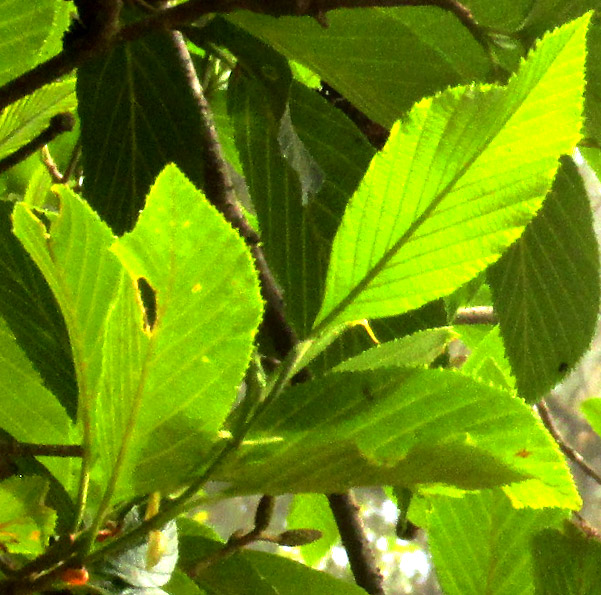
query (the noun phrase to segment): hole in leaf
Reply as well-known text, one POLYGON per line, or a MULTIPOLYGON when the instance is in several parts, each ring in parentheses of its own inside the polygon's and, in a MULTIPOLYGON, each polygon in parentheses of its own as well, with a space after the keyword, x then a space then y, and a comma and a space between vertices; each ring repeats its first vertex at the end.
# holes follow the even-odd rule
POLYGON ((156 293, 155 291, 145 278, 141 277, 137 279, 137 285, 138 289, 144 309, 145 321, 146 328, 152 331, 155 325, 157 316, 157 310, 156 293))
POLYGON ((45 228, 47 233, 50 233, 51 227, 51 221, 47 214, 42 210, 38 209, 34 209, 34 213, 37 219, 43 224, 45 228))

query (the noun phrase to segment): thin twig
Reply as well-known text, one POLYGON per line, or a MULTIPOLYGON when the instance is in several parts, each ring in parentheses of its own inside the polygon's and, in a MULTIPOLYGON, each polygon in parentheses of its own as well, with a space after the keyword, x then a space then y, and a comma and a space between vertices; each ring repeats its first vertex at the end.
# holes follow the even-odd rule
POLYGON ((482 306, 475 306, 477 307, 462 308, 457 311, 453 323, 457 325, 498 324, 498 318, 492 307, 482 306))
POLYGON ((255 515, 255 521, 253 529, 247 533, 239 532, 232 534, 224 546, 204 558, 195 564, 193 568, 188 573, 189 576, 196 577, 209 567, 229 557, 244 547, 256 541, 261 540, 262 536, 267 529, 271 521, 273 513, 275 498, 269 495, 263 495, 258 503, 255 515))
POLYGON ((601 475, 590 466, 579 452, 567 443, 555 425, 548 407, 543 399, 536 404, 536 408, 543 423, 549 432, 554 438, 564 455, 579 466, 585 474, 591 478, 597 483, 601 485, 601 475))
POLYGON ((17 457, 34 456, 66 457, 82 457, 83 451, 81 445, 51 444, 38 444, 13 441, 2 441, 0 444, 0 457, 5 456, 17 457))
POLYGON ((341 8, 424 6, 434 6, 454 14, 481 44, 486 44, 482 32, 467 9, 454 0, 299 0, 285 3, 278 0, 189 0, 189 1, 157 12, 146 18, 127 25, 110 36, 98 36, 85 45, 67 49, 0 87, 0 110, 46 85, 62 77, 91 59, 110 50, 121 43, 132 41, 158 30, 171 29, 194 21, 204 15, 212 13, 230 13, 236 10, 245 10, 275 16, 311 16, 322 22, 327 12, 341 8))
POLYGON ((48 172, 53 183, 59 184, 63 182, 63 175, 60 171, 57 164, 52 157, 48 148, 46 144, 41 150, 41 154, 42 162, 48 172))
POLYGON ((29 142, 21 147, 17 150, 0 161, 0 173, 4 172, 16 165, 30 156, 64 132, 71 131, 75 124, 75 118, 70 112, 63 112, 52 117, 47 128, 29 142))

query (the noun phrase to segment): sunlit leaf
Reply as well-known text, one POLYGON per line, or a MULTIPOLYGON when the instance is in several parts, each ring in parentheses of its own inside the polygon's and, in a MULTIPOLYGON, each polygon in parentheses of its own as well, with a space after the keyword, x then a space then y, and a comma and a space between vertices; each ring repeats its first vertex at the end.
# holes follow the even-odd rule
POLYGON ((169 166, 157 179, 147 198, 147 204, 134 230, 117 241, 113 248, 129 274, 118 286, 117 296, 108 318, 103 355, 103 374, 102 389, 95 402, 94 416, 101 464, 107 474, 116 466, 126 469, 120 490, 142 493, 187 480, 202 468, 202 462, 236 397, 237 389, 249 360, 253 339, 261 314, 258 283, 249 252, 243 241, 175 166, 169 166), (149 287, 157 303, 141 308, 144 295, 137 297, 142 278, 149 287))
POLYGON ((297 494, 292 501, 287 518, 286 526, 291 529, 300 529, 307 528, 316 529, 321 532, 321 538, 301 548, 300 553, 304 562, 310 566, 315 566, 328 554, 333 546, 339 541, 340 537, 336 523, 328 504, 326 496, 322 494, 297 494))
POLYGON ((390 125, 417 100, 447 87, 483 78, 489 69, 489 64, 484 50, 455 16, 438 8, 428 7, 374 8, 332 11, 328 15, 328 28, 324 29, 314 19, 291 17, 273 18, 251 13, 238 13, 229 17, 233 22, 266 41, 289 58, 305 64, 369 116, 384 125, 390 125))
POLYGON ((86 203, 65 187, 60 187, 61 204, 59 214, 51 216, 48 230, 46 217, 38 217, 33 209, 21 203, 16 205, 13 213, 14 231, 44 276, 61 308, 68 330, 75 366, 79 391, 80 407, 87 407, 94 396, 101 370, 102 346, 105 320, 123 272, 122 267, 115 255, 108 251, 114 239, 110 231, 86 203))
POLYGON ((442 353, 449 342, 459 336, 450 328, 439 328, 421 331, 394 341, 384 343, 366 351, 355 357, 345 361, 334 368, 335 371, 361 371, 365 370, 390 367, 427 365, 431 363, 442 353))
MULTIPOLYGON (((9 433, 15 440, 37 444, 65 444, 74 442, 76 434, 68 415, 56 398, 43 385, 39 376, 21 349, 4 320, 0 317, 0 408, 2 412, 0 419, 0 428, 9 433)), ((78 461, 45 457, 40 459, 68 490, 74 487, 73 474, 78 467, 78 461)))
POLYGON ((36 63, 39 53, 52 26, 56 2, 52 0, 40 0, 24 3, 13 0, 0 0, 0 37, 2 41, 0 48, 0 84, 4 84, 9 80, 21 74, 36 63))
POLYGON ((410 487, 444 484, 464 489, 477 489, 509 484, 506 489, 517 490, 513 496, 521 505, 579 507, 580 501, 566 464, 554 442, 525 403, 508 393, 449 370, 419 369, 392 370, 383 369, 370 372, 333 373, 314 381, 293 387, 281 395, 251 429, 240 450, 219 474, 219 478, 231 482, 230 493, 338 492, 355 486, 381 484, 410 487))
POLYGON ((520 235, 541 204, 554 176, 559 156, 571 150, 579 139, 584 85, 585 37, 589 15, 546 35, 505 88, 473 86, 450 90, 416 105, 405 120, 395 125, 385 149, 373 159, 367 174, 347 208, 332 249, 324 301, 316 321, 316 333, 328 324, 399 314, 438 297, 447 295, 488 266, 520 235))

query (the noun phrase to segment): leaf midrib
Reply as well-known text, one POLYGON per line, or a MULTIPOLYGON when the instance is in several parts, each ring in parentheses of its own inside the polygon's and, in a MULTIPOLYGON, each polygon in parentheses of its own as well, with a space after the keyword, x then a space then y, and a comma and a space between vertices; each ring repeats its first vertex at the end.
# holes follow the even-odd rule
MULTIPOLYGON (((473 154, 457 172, 438 195, 434 197, 430 204, 383 256, 380 260, 348 294, 313 330, 312 335, 317 336, 323 332, 347 307, 351 305, 354 301, 385 268, 392 259, 403 248, 418 229, 424 224, 450 192, 474 164, 485 152, 509 122, 521 108, 534 91, 538 88, 541 80, 556 61, 559 55, 566 48, 567 42, 555 56, 552 63, 539 78, 536 84, 515 103, 510 106, 510 110, 483 142, 480 149, 473 154)), ((502 91, 502 98, 505 102, 512 81, 506 87, 491 87, 482 91, 489 94, 495 89, 502 91)), ((464 92, 471 87, 463 87, 464 92)), ((429 109, 433 108, 431 103, 429 109)))

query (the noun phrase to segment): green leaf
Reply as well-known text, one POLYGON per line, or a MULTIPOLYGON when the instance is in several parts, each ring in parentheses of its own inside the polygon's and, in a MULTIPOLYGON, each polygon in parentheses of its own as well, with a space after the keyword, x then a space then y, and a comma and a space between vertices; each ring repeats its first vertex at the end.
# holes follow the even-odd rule
POLYGON ((430 498, 431 510, 428 523, 428 543, 435 567, 437 577, 446 595, 493 595, 521 593, 533 593, 533 558, 530 546, 533 539, 542 528, 559 526, 568 515, 566 510, 548 508, 540 510, 513 508, 509 499, 501 490, 487 490, 458 498, 444 497, 430 498))
POLYGON ((38 477, 12 477, 0 483, 0 543, 7 552, 18 554, 31 554, 36 555, 42 553, 46 547, 48 538, 53 532, 56 520, 56 513, 44 504, 48 487, 46 480, 38 477))
POLYGON ((185 77, 169 33, 155 33, 135 42, 120 45, 107 54, 85 63, 78 71, 77 89, 78 107, 81 123, 82 158, 85 174, 83 195, 117 234, 132 228, 144 203, 144 198, 159 172, 170 162, 175 162, 197 186, 202 186, 203 168, 201 125, 198 107, 185 77))
POLYGON ((505 88, 472 86, 448 91, 416 105, 405 121, 395 125, 385 149, 373 159, 367 174, 348 207, 333 244, 324 301, 316 321, 317 328, 346 321, 400 314, 435 298, 447 295, 488 266, 519 236, 540 205, 550 185, 561 154, 571 151, 579 137, 584 79, 585 37, 589 15, 547 35, 505 88))
MULTIPOLYGON (((229 557, 204 568, 195 581, 209 593, 224 595, 239 595, 243 585, 243 592, 255 595, 305 595, 309 593, 322 593, 330 595, 364 595, 364 591, 355 585, 341 581, 323 572, 313 570, 303 565, 277 555, 249 550, 240 550, 229 557)), ((203 559, 221 549, 224 544, 206 537, 201 527, 187 519, 181 519, 178 523, 180 530, 181 567, 187 570, 203 559)))
POLYGON ((272 18, 248 12, 231 15, 229 19, 270 44, 289 58, 305 64, 371 118, 386 126, 390 125, 417 100, 447 87, 485 78, 489 65, 484 50, 453 15, 435 7, 404 7, 400 8, 374 8, 332 11, 328 15, 329 26, 325 31, 314 19, 293 17, 272 18))
POLYGON ((309 528, 319 530, 322 534, 321 538, 300 548, 299 552, 304 562, 310 566, 315 566, 328 554, 333 546, 339 541, 340 537, 336 523, 328 504, 326 496, 322 494, 296 494, 291 504, 287 518, 286 525, 288 529, 298 529, 309 528))
MULTIPOLYGON (((436 300, 423 305, 422 307, 399 316, 370 320, 369 324, 375 336, 381 343, 390 342, 403 337, 426 329, 444 326, 449 322, 443 300, 436 300)), ((373 348, 374 344, 373 340, 368 334, 364 326, 357 324, 345 331, 323 354, 313 365, 314 370, 324 373, 330 370, 338 364, 367 350, 373 348)))
POLYGON ((35 137, 47 127, 52 116, 62 112, 73 110, 76 106, 75 88, 74 81, 67 81, 46 86, 7 107, 0 115, 0 158, 7 156, 35 137))
POLYGON ((202 595, 206 592, 201 590, 199 586, 194 583, 192 579, 179 570, 175 570, 171 577, 170 581, 165 586, 165 591, 170 595, 202 595))
POLYGON ((103 354, 103 386, 95 402, 96 448, 106 474, 116 465, 125 469, 120 487, 122 493, 144 493, 183 482, 202 469, 201 463, 236 398, 237 389, 249 360, 254 336, 261 314, 258 280, 248 248, 238 235, 174 165, 170 165, 158 177, 147 198, 147 204, 134 230, 117 241, 113 249, 130 275, 121 284, 107 323, 103 354), (150 287, 156 301, 153 313, 146 312, 147 318, 157 317, 150 326, 144 322, 140 299, 136 300, 136 285, 142 277, 150 287))
POLYGON ((335 367, 333 371, 361 371, 393 367, 427 365, 433 362, 438 356, 442 354, 449 342, 459 336, 450 328, 439 328, 421 331, 394 341, 384 343, 366 351, 353 358, 345 361, 335 367))
POLYGON ((477 489, 520 482, 505 489, 517 490, 514 497, 524 505, 578 507, 580 502, 567 467, 556 445, 526 404, 509 393, 486 385, 451 370, 419 369, 390 370, 382 369, 370 372, 332 373, 317 380, 292 387, 270 406, 251 429, 240 449, 219 474, 220 479, 231 482, 230 493, 339 492, 355 486, 382 484, 409 487, 445 484, 463 489, 477 489), (531 490, 532 485, 538 486, 538 493, 531 490))
POLYGON ((0 47, 0 85, 21 74, 36 63, 39 53, 52 26, 56 1, 52 0, 39 0, 25 3, 13 0, 0 0, 0 36, 2 43, 0 47))
POLYGON ((364 595, 365 591, 359 587, 353 584, 334 577, 330 574, 309 568, 304 565, 277 555, 256 551, 245 551, 245 557, 267 582, 268 581, 278 593, 286 593, 286 595, 305 595, 309 593, 326 593, 330 595, 364 595))
POLYGON ((505 348, 517 385, 519 395, 531 402, 535 402, 560 381, 567 371, 574 367, 588 347, 596 330, 600 296, 599 279, 599 254, 589 200, 577 168, 571 159, 565 158, 552 189, 541 210, 520 239, 489 271, 488 275, 505 348))
MULTIPOLYGON (((75 432, 68 415, 56 398, 43 385, 39 376, 17 343, 13 334, 0 316, 0 408, 2 412, 0 427, 18 441, 41 444, 62 444, 73 443, 75 439, 75 432)), ((40 459, 65 487, 69 492, 74 487, 73 474, 79 465, 78 461, 45 457, 40 459)))
POLYGON ((596 14, 591 21, 591 26, 587 38, 588 57, 587 62, 587 84, 585 100, 586 120, 586 135, 595 140, 597 148, 601 145, 601 31, 601 22, 596 14))
POLYGON ((102 343, 106 316, 123 272, 119 260, 108 250, 114 239, 110 231, 86 203, 65 187, 57 187, 61 200, 59 215, 49 215, 49 229, 45 226, 46 217, 38 218, 31 208, 21 203, 15 206, 13 214, 14 231, 46 279, 62 311, 68 330, 76 373, 79 392, 79 414, 94 399, 102 365, 102 343))
POLYGON ((290 110, 292 122, 302 142, 326 176, 321 189, 305 207, 302 201, 302 188, 297 175, 282 155, 278 139, 279 119, 270 102, 265 101, 266 88, 256 79, 241 75, 230 79, 229 106, 235 131, 235 138, 251 198, 257 213, 264 251, 286 297, 287 319, 301 337, 306 336, 320 305, 331 244, 346 203, 356 188, 374 151, 351 122, 314 91, 294 82, 291 87, 290 110))
POLYGON ((581 402, 580 408, 586 419, 596 433, 601 437, 601 399, 597 398, 591 398, 581 402))
POLYGON ((506 358, 503 342, 500 333, 499 327, 495 325, 486 335, 474 348, 462 368, 462 373, 471 375, 484 381, 491 382, 502 388, 513 391, 515 390, 515 380, 512 375, 510 366, 506 358))
POLYGON ((42 378, 44 384, 58 399, 72 418, 75 418, 77 405, 77 388, 68 334, 63 317, 50 288, 43 276, 19 241, 12 232, 11 214, 13 209, 13 204, 0 201, 0 285, 0 314, 14 335, 16 340, 42 378))
POLYGON ((536 595, 583 595, 596 593, 601 582, 601 545, 598 540, 583 533, 567 522, 563 532, 550 529, 540 532, 534 539, 532 544, 536 591, 536 595))
MULTIPOLYGON (((197 584, 208 593, 223 595, 239 595, 242 584, 246 592, 256 595, 280 595, 278 591, 264 578, 260 574, 246 558, 247 551, 241 550, 216 564, 212 564, 205 568, 196 579, 197 584)), ((208 537, 205 528, 189 519, 179 517, 178 524, 180 539, 180 567, 187 571, 207 557, 224 547, 224 543, 208 537)))

